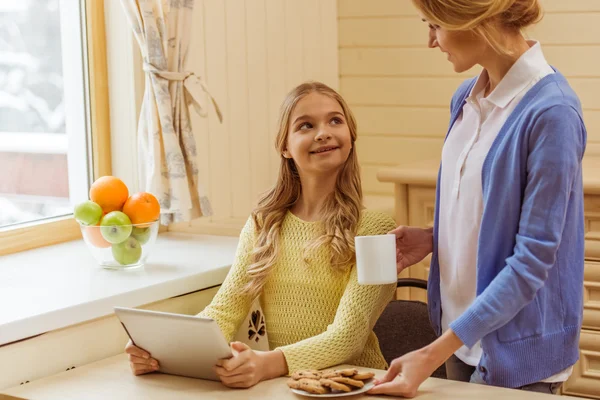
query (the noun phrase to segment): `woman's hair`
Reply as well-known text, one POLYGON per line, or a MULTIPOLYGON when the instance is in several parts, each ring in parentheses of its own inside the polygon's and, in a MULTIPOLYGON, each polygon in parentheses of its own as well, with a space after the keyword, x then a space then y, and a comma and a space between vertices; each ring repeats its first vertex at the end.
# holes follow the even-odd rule
POLYGON ((287 144, 290 127, 290 117, 298 102, 311 93, 318 93, 332 98, 340 104, 350 132, 352 148, 345 163, 339 172, 334 190, 325 202, 320 214, 324 233, 309 243, 304 250, 304 258, 307 263, 310 255, 320 246, 327 245, 330 250, 330 262, 335 269, 344 270, 355 258, 354 240, 362 207, 362 192, 359 166, 355 146, 357 135, 357 127, 355 119, 346 102, 335 90, 320 82, 306 82, 293 89, 286 97, 281 107, 275 147, 280 155, 279 173, 276 184, 260 200, 252 215, 256 231, 256 239, 252 256, 252 262, 247 271, 249 281, 244 291, 255 297, 259 295, 281 251, 280 236, 281 227, 287 212, 300 197, 302 188, 299 174, 293 158, 284 158, 283 154, 287 149, 287 144))
POLYGON ((544 15, 539 0, 412 0, 415 6, 429 22, 449 30, 472 31, 485 39, 491 47, 500 53, 507 54, 511 53, 501 44, 502 33, 501 28, 519 31, 540 21, 544 15))

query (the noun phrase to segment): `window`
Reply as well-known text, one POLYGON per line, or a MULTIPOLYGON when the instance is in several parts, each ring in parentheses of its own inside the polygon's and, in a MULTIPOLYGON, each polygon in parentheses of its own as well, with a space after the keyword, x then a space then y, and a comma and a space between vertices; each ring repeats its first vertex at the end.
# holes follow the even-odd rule
MULTIPOLYGON (((79 229, 72 220, 72 205, 87 198, 88 188, 96 173, 109 174, 108 111, 103 9, 103 0, 1 0, 0 5, 0 172, 0 254, 7 253, 6 244, 14 241, 10 234, 28 232, 17 236, 27 241, 26 248, 77 238, 79 229), (47 234, 48 224, 57 221, 62 224, 61 234, 47 234)), ((14 242, 12 251, 24 249, 14 242)))

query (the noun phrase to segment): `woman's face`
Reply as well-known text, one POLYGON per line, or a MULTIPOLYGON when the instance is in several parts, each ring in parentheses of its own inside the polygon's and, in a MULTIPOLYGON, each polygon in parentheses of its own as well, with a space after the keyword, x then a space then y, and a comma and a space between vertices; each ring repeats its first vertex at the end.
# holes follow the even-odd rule
POLYGON ((487 48, 483 39, 474 33, 469 31, 450 31, 436 25, 430 23, 425 19, 422 20, 428 24, 429 29, 428 48, 438 48, 447 55, 447 58, 453 65, 455 72, 463 72, 468 70, 477 64, 487 48))
POLYGON ((304 97, 297 103, 290 116, 287 143, 287 147, 284 153, 284 157, 293 159, 301 176, 312 176, 335 173, 339 171, 348 158, 352 147, 351 134, 342 108, 336 100, 328 96, 316 92, 312 92, 304 97))

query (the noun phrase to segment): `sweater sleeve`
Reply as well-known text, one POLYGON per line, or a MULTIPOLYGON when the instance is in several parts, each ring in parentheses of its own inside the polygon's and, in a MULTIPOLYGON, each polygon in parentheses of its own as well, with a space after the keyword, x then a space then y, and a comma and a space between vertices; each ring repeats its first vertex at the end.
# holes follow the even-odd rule
POLYGON ((249 218, 241 233, 234 262, 224 282, 211 302, 198 316, 214 319, 228 342, 232 341, 240 325, 247 315, 252 304, 252 299, 250 295, 242 295, 241 291, 248 282, 246 273, 247 269, 251 263, 251 255, 254 245, 254 224, 252 218, 249 218))
MULTIPOLYGON (((381 285, 359 285, 357 279, 357 271, 353 264, 348 283, 340 302, 334 319, 325 332, 290 345, 284 346, 279 348, 284 354, 290 373, 303 369, 320 369, 348 362, 360 354, 377 320, 392 297, 396 286, 395 284, 381 285)), ((396 227, 394 220, 389 216, 381 213, 369 213, 369 217, 365 218, 366 229, 359 231, 359 235, 372 235, 385 234, 396 227)))
POLYGON ((480 339, 508 323, 522 309, 534 299, 538 291, 545 283, 550 269, 554 265, 558 248, 561 242, 570 196, 575 182, 582 179, 581 163, 585 146, 585 129, 578 112, 570 106, 557 105, 543 112, 534 123, 529 141, 529 150, 526 167, 527 171, 527 179, 524 192, 518 229, 513 254, 507 258, 505 266, 473 303, 450 327, 467 347, 471 347, 480 339))

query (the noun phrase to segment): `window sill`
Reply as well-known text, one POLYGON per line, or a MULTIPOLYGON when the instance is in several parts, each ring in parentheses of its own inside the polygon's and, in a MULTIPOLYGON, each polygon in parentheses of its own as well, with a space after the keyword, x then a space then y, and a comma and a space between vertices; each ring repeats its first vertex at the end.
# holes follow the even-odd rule
POLYGON ((112 314, 114 306, 134 307, 218 285, 222 283, 234 259, 238 238, 232 237, 186 234, 170 232, 160 235, 145 267, 130 271, 117 271, 104 269, 97 265, 83 242, 78 240, 0 257, 0 346, 61 328, 112 314))

